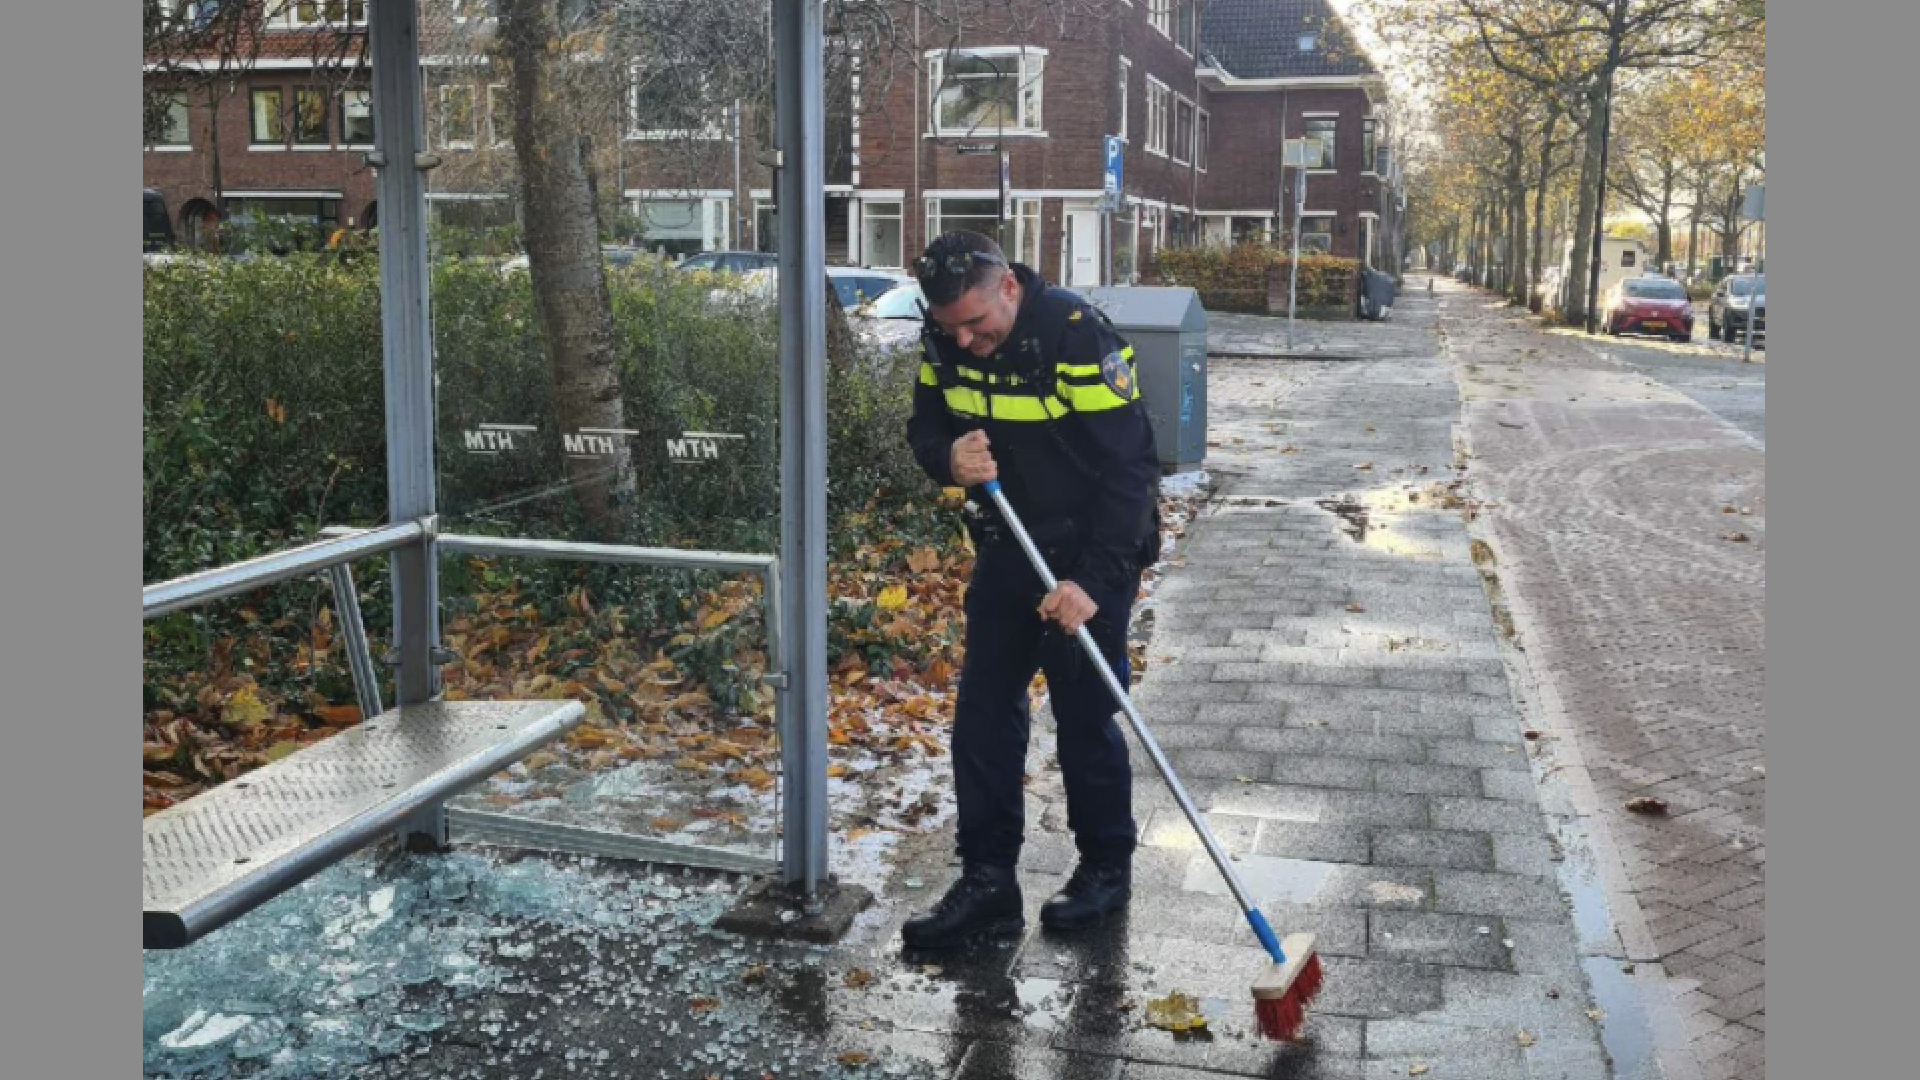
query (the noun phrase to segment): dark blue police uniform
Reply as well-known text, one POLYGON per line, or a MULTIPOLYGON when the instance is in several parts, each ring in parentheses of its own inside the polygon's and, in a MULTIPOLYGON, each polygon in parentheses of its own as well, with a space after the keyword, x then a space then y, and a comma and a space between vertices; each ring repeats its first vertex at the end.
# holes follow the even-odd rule
MULTIPOLYGON (((1076 294, 1050 286, 1027 266, 1013 264, 1023 295, 1016 322, 999 352, 983 361, 931 328, 907 433, 917 459, 931 478, 954 487, 950 458, 952 442, 975 429, 985 429, 1004 493, 1061 581, 1076 582, 1099 608, 1088 626, 1122 685, 1130 683, 1125 636, 1143 568, 1157 558, 1159 465, 1129 346, 1098 312, 1076 294)), ((1029 729, 1028 688, 1036 670, 1044 671, 1058 728, 1058 754, 1068 798, 1068 821, 1085 864, 1125 865, 1137 843, 1127 748, 1115 719, 1118 707, 1078 643, 1036 613, 1046 590, 987 498, 973 491, 977 509, 967 519, 977 558, 966 596, 966 655, 960 682, 953 739, 960 855, 968 864, 1013 868, 1023 838, 1023 776, 1029 729)))

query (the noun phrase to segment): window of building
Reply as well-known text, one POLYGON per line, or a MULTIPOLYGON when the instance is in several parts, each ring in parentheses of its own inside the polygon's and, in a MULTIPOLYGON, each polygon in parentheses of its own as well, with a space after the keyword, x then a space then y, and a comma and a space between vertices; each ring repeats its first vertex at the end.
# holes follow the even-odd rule
POLYGON ((246 233, 253 233, 269 239, 274 248, 286 242, 292 233, 318 248, 339 225, 339 199, 333 198, 234 197, 226 200, 228 227, 246 233))
POLYGON ((1121 56, 1119 60, 1118 83, 1118 112, 1117 135, 1125 142, 1129 136, 1129 88, 1132 66, 1131 60, 1121 56))
POLYGON ((327 103, 329 95, 322 87, 300 87, 295 90, 293 121, 293 141, 297 146, 324 147, 330 145, 330 135, 327 103))
POLYGON ((1183 96, 1175 95, 1172 156, 1175 163, 1184 164, 1191 160, 1194 135, 1194 104, 1183 96))
POLYGON ((1363 118, 1363 170, 1367 172, 1379 172, 1378 159, 1380 124, 1374 117, 1363 118))
POLYGON ((164 92, 156 106, 155 125, 151 147, 169 149, 185 149, 190 147, 190 118, 189 99, 186 90, 164 92))
POLYGON ((1303 252, 1310 251, 1329 253, 1332 249, 1334 214, 1305 214, 1301 219, 1300 247, 1303 252))
POLYGON ((1198 110, 1194 154, 1194 162, 1198 170, 1205 172, 1208 166, 1208 151, 1210 143, 1210 114, 1205 110, 1198 110))
POLYGON ((867 266, 890 268, 905 266, 902 229, 903 215, 902 203, 898 201, 864 201, 862 205, 863 221, 861 246, 863 264, 867 266))
POLYGON ((256 87, 250 93, 250 144, 257 146, 284 146, 286 139, 285 119, 283 108, 283 90, 278 87, 256 87))
MULTIPOLYGON (((999 200, 992 198, 933 198, 928 201, 928 236, 933 237, 948 231, 963 230, 997 238, 999 234, 999 200)), ((1008 207, 1008 224, 1012 232, 1012 242, 1007 247, 1010 258, 1031 266, 1039 264, 1041 240, 1041 201, 1037 199, 1014 199, 1008 207)))
POLYGON ((712 102, 703 78, 694 67, 684 65, 650 66, 636 60, 629 67, 630 85, 629 96, 628 139, 644 141, 687 140, 719 140, 725 137, 724 119, 726 107, 712 102))
POLYGON ((475 137, 474 92, 472 86, 442 86, 440 90, 440 144, 443 148, 468 149, 473 148, 475 137))
POLYGON ((511 146, 512 141, 513 121, 512 105, 508 86, 504 84, 491 84, 488 88, 488 121, 489 145, 496 148, 511 146))
POLYGON ((1172 12, 1173 0, 1148 0, 1148 11, 1150 24, 1164 36, 1172 38, 1172 12))
POLYGON ((372 104, 372 92, 367 89, 349 89, 342 92, 340 105, 341 125, 341 143, 345 146, 371 146, 375 144, 375 135, 372 104))
POLYGON ((498 0, 453 0, 453 18, 455 22, 480 21, 490 22, 497 21, 498 0))
POLYGON ((1178 47, 1190 55, 1194 54, 1198 35, 1199 9, 1199 0, 1174 0, 1173 27, 1173 39, 1178 47))
POLYGON ((1309 140, 1317 140, 1320 145, 1320 158, 1318 164, 1310 164, 1309 168, 1323 170, 1336 170, 1335 138, 1337 127, 1337 117, 1306 117, 1303 124, 1303 137, 1309 140))
POLYGON ((729 219, 731 200, 719 197, 685 197, 664 195, 633 199, 635 211, 641 222, 641 241, 646 248, 677 259, 705 250, 722 250, 729 246, 729 219))
POLYGON ((1166 156, 1169 117, 1168 113, 1170 92, 1168 87, 1149 76, 1147 82, 1146 150, 1150 153, 1166 156))
POLYGON ((276 7, 270 7, 266 25, 273 28, 292 29, 306 29, 328 27, 365 26, 367 19, 367 0, 281 0, 276 7))
POLYGON ((1042 130, 1042 106, 1045 52, 1029 49, 995 49, 943 51, 930 54, 933 132, 937 135, 977 135, 992 132, 1036 132, 1042 130))
POLYGON ((1297 49, 1301 52, 1312 52, 1317 45, 1317 34, 1313 32, 1307 32, 1299 35, 1297 41, 1297 49))
POLYGON ((158 25, 164 29, 176 31, 205 28, 218 15, 220 8, 219 0, 154 0, 149 9, 154 11, 158 25))

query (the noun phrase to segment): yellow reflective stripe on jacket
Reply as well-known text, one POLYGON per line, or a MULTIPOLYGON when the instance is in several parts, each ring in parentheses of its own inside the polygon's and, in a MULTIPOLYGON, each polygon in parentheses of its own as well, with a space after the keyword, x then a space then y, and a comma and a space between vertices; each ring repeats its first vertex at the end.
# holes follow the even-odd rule
POLYGON ((1075 412, 1096 412, 1119 408, 1139 398, 1137 371, 1131 346, 1125 346, 1120 352, 1120 357, 1128 362, 1129 381, 1126 395, 1118 394, 1107 385, 1101 364, 1077 365, 1057 365, 1059 391, 1067 400, 1075 412))
POLYGON ((920 364, 919 381, 922 385, 937 386, 939 382, 936 371, 930 362, 924 361, 920 364))
POLYGON ((944 392, 945 403, 950 411, 963 416, 1012 421, 1044 421, 1065 416, 1068 411, 1067 405, 1054 396, 1038 397, 1026 392, 991 394, 965 387, 949 387, 944 392))

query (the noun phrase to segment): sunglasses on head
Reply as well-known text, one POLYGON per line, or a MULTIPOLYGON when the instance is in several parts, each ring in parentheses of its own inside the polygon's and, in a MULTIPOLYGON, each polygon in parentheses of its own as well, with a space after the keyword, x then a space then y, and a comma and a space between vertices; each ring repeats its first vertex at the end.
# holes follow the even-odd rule
POLYGON ((930 279, 942 273, 953 276, 965 276, 976 265, 988 265, 1007 266, 1005 259, 983 250, 949 254, 943 259, 937 259, 924 255, 915 259, 913 265, 916 275, 923 279, 930 279))

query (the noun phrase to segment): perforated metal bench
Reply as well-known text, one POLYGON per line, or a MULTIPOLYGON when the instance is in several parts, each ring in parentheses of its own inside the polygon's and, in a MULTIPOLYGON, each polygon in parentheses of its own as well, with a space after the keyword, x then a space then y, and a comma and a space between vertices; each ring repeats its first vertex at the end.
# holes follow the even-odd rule
POLYGON ((575 701, 471 702, 432 702, 396 709, 143 820, 143 943, 146 948, 179 948, 211 932, 352 853, 397 830, 409 819, 488 777, 581 722, 585 709, 575 701))
POLYGON ((431 520, 363 531, 143 589, 143 615, 150 618, 282 580, 319 572, 332 574, 366 722, 143 819, 143 947, 176 949, 197 940, 371 843, 395 832, 445 842, 445 801, 568 731, 585 717, 578 701, 433 701, 381 711, 347 565, 351 560, 432 541, 431 520))

